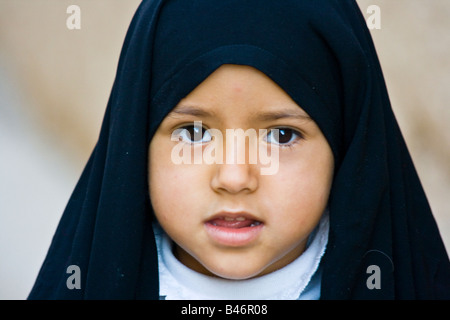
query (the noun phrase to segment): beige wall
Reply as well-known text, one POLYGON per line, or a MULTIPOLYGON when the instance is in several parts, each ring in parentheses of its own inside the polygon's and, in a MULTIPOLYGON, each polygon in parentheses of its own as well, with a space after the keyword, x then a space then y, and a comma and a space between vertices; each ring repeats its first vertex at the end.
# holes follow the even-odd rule
MULTIPOLYGON (((28 292, 44 256, 64 206, 97 139, 103 115, 114 78, 120 49, 131 18, 140 1, 135 0, 0 0, 0 77, 5 85, 0 90, 0 128, 10 128, 2 140, 5 144, 0 152, 5 152, 7 141, 11 141, 9 162, 0 157, 0 205, 0 298, 24 298, 28 292), (66 27, 67 7, 75 3, 81 7, 81 30, 70 30, 66 27), (20 194, 33 186, 32 192, 40 200, 21 199, 20 194), (50 182, 45 188, 36 184, 41 178, 40 173, 50 182), (30 168, 26 175, 19 171, 19 162, 30 168), (49 206, 56 201, 58 206, 49 206)), ((370 4, 377 4, 381 10, 381 29, 372 31, 386 79, 393 107, 403 131, 447 247, 450 248, 450 207, 447 199, 450 194, 450 131, 447 124, 450 120, 450 12, 450 0, 358 0, 363 13, 370 4)))

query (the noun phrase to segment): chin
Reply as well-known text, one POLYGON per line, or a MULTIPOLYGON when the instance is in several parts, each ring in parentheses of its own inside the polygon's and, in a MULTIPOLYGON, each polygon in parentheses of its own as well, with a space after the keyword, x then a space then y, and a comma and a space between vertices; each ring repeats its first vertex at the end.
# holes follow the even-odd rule
POLYGON ((245 280, 257 277, 262 274, 263 274, 264 268, 261 269, 256 267, 254 268, 249 268, 249 265, 242 269, 236 269, 236 265, 232 265, 228 268, 223 268, 223 266, 216 268, 207 268, 212 275, 220 278, 231 280, 245 280))

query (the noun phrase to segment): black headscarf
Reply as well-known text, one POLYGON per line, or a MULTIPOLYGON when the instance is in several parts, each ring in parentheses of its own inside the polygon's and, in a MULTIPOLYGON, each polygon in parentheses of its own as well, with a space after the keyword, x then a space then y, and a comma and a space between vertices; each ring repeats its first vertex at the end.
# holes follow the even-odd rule
POLYGON ((148 191, 148 148, 150 140, 164 117, 177 103, 222 64, 239 64, 253 66, 266 74, 287 92, 317 123, 331 146, 335 160, 335 173, 329 201, 330 221, 329 243, 323 261, 321 299, 423 299, 450 298, 450 263, 425 195, 391 108, 378 58, 361 12, 354 0, 226 0, 222 1, 200 0, 144 0, 139 7, 128 30, 120 57, 116 76, 97 144, 68 203, 36 282, 30 294, 29 299, 159 299, 157 256, 152 226, 153 215, 148 191), (80 267, 81 289, 69 290, 66 284, 70 264, 80 267), (382 288, 368 288, 373 265, 378 267, 382 288))

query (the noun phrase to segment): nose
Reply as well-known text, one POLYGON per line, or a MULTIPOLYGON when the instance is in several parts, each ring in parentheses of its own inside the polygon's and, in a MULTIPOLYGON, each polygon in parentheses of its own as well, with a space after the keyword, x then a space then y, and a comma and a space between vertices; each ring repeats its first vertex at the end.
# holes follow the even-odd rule
POLYGON ((251 193, 255 191, 258 187, 258 177, 255 169, 255 165, 247 164, 219 164, 215 173, 211 181, 211 186, 214 191, 221 193, 225 192, 231 194, 236 194, 242 192, 247 193, 251 193))

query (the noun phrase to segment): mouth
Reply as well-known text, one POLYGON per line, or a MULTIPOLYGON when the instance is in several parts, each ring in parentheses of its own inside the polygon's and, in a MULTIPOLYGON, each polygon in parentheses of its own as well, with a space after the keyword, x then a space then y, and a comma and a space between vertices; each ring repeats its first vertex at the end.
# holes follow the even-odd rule
POLYGON ((253 216, 249 214, 241 212, 237 213, 233 213, 221 212, 205 222, 205 226, 207 233, 211 239, 219 245, 237 247, 248 245, 255 241, 258 237, 263 229, 264 223, 253 216))

